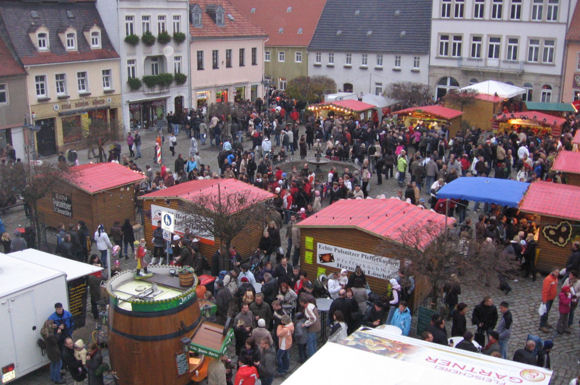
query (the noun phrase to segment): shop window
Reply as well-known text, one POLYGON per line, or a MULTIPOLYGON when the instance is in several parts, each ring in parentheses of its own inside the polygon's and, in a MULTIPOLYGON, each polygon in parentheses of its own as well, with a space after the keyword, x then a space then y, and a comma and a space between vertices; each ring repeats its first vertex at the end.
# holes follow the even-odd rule
POLYGON ((68 144, 80 141, 82 138, 82 128, 81 115, 74 116, 68 116, 62 118, 63 139, 64 144, 68 144))

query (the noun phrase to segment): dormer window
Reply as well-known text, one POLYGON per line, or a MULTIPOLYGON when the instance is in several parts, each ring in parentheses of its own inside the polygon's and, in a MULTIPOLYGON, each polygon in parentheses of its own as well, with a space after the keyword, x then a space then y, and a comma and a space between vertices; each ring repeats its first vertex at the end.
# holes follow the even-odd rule
POLYGON ((202 11, 200 7, 196 4, 191 8, 190 13, 190 17, 192 25, 196 28, 201 28, 202 26, 202 11))
POLYGON ((43 51, 49 50, 48 49, 48 34, 44 32, 39 32, 41 33, 37 33, 37 44, 38 50, 43 51))
POLYGON ((218 7, 216 10, 216 25, 220 26, 224 26, 224 10, 222 7, 218 7))
POLYGON ((92 48, 101 48, 101 36, 100 31, 92 31, 90 35, 91 47, 92 48))
POLYGON ((66 33, 66 49, 69 50, 75 50, 76 48, 76 34, 72 32, 68 32, 70 33, 66 33))

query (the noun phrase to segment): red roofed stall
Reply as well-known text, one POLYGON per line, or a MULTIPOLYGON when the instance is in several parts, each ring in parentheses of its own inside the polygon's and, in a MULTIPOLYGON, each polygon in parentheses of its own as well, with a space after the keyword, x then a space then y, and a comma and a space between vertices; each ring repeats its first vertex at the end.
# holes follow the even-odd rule
POLYGON ((552 170, 561 172, 563 175, 565 183, 576 186, 580 186, 580 152, 574 151, 560 151, 556 157, 551 168, 552 170))
POLYGON ((324 117, 335 114, 336 115, 349 117, 352 116, 358 120, 364 120, 371 119, 373 112, 376 112, 377 106, 357 100, 341 100, 339 101, 333 101, 328 103, 324 103, 309 105, 307 109, 314 112, 317 116, 321 115, 324 117))
MULTIPOLYGON (((147 216, 145 223, 145 238, 147 242, 151 241, 153 232, 157 227, 163 212, 174 214, 175 224, 174 234, 183 236, 187 228, 200 242, 200 252, 210 260, 219 247, 219 240, 214 239, 213 235, 198 229, 194 228, 195 222, 187 217, 186 213, 188 205, 202 204, 214 212, 222 212, 226 215, 243 215, 244 211, 256 205, 273 198, 273 194, 249 184, 235 179, 201 179, 183 183, 161 190, 155 191, 139 197, 143 202, 143 209, 147 216), (238 200, 238 196, 243 196, 245 200, 238 200)), ((257 248, 263 231, 263 223, 254 223, 234 238, 232 244, 242 256, 246 257, 257 248)))
POLYGON ((519 209, 523 212, 536 215, 535 221, 540 227, 538 243, 537 266, 539 270, 548 271, 555 267, 564 268, 569 255, 572 242, 580 239, 580 187, 571 185, 542 182, 534 182, 530 186, 520 204, 519 209))
POLYGON ((394 112, 404 123, 407 127, 415 124, 418 122, 426 122, 428 126, 431 126, 444 124, 449 126, 450 136, 454 137, 461 127, 461 117, 464 112, 439 105, 427 105, 429 106, 414 107, 408 108, 394 112))
POLYGON ((38 204, 40 221, 44 226, 56 228, 62 224, 66 225, 75 224, 80 220, 84 221, 92 234, 99 224, 103 224, 108 233, 115 220, 122 223, 127 217, 134 224, 135 218, 135 186, 146 178, 143 173, 134 171, 117 163, 96 163, 71 167, 68 174, 56 185, 53 193, 41 199, 38 204))
POLYGON ((528 128, 537 135, 542 135, 548 133, 555 137, 559 137, 562 132, 562 126, 567 121, 563 118, 538 111, 524 111, 522 112, 501 112, 494 116, 494 121, 500 132, 508 132, 517 131, 521 128, 528 128))
MULTIPOLYGON (((417 241, 419 249, 424 249, 445 229, 445 216, 430 210, 423 209, 398 199, 343 200, 338 201, 302 221, 298 225, 301 231, 300 251, 301 255, 301 267, 312 278, 346 269, 352 273, 358 264, 364 271, 371 289, 379 294, 385 292, 388 280, 397 277, 400 266, 400 259, 406 255, 411 242, 417 241), (420 237, 411 239, 403 234, 410 231, 420 237), (385 254, 377 255, 380 251, 385 254)), ((415 292, 414 303, 418 304, 428 293, 430 286, 425 284, 424 279, 417 279, 418 286, 415 292)), ((448 219, 450 224, 454 219, 448 219)))

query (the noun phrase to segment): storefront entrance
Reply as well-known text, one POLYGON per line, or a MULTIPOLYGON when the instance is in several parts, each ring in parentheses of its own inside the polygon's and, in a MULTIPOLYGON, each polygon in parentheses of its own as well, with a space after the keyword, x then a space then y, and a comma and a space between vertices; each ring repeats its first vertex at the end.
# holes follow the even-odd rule
POLYGON ((228 102, 228 90, 226 89, 222 89, 224 90, 218 90, 216 93, 216 102, 219 103, 221 102, 226 103, 228 102))
POLYGON ((36 126, 40 128, 36 133, 37 147, 39 155, 44 156, 48 156, 56 154, 55 122, 54 117, 49 119, 36 120, 36 126))
POLYGON ((157 99, 159 100, 148 101, 137 103, 129 103, 131 130, 142 129, 155 128, 158 119, 163 119, 166 114, 166 99, 157 99))

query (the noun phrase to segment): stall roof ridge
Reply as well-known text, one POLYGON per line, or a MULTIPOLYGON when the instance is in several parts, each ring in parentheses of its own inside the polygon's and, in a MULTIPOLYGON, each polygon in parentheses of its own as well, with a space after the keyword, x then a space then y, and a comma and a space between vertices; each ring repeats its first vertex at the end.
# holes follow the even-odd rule
POLYGON ((580 174, 580 152, 574 151, 560 151, 556 157, 553 164, 551 169, 557 171, 574 174, 580 174))
POLYGON ((103 163, 90 163, 72 167, 69 170, 71 174, 66 176, 69 182, 89 194, 93 194, 129 184, 136 183, 145 179, 145 175, 140 172, 132 170, 115 162, 107 162, 103 163))
POLYGON ((576 221, 580 221, 580 187, 571 185, 560 184, 542 181, 538 181, 531 184, 519 207, 521 211, 547 216, 561 218, 576 221))

